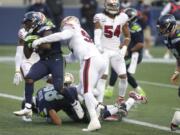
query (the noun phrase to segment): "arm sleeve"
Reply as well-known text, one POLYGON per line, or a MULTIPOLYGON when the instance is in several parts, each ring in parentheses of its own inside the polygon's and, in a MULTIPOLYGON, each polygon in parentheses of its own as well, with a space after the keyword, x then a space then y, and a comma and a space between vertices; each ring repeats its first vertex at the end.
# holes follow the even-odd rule
POLYGON ((38 39, 40 42, 41 43, 46 43, 57 42, 57 41, 70 39, 73 35, 74 34, 73 30, 69 29, 66 29, 61 32, 58 32, 45 37, 38 39))
POLYGON ((100 45, 101 43, 101 41, 102 29, 95 29, 94 32, 94 41, 95 45, 100 45))
POLYGON ((23 46, 17 46, 16 50, 15 61, 15 66, 16 72, 19 72, 20 71, 20 67, 22 62, 23 56, 23 46))

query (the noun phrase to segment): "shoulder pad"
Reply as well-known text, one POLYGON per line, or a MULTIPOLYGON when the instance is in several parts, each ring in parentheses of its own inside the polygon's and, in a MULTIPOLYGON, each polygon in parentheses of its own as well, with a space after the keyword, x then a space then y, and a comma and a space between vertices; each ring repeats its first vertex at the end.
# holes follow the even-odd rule
POLYGON ((103 13, 97 13, 99 14, 95 14, 93 21, 94 23, 99 22, 100 22, 102 18, 104 15, 103 13))

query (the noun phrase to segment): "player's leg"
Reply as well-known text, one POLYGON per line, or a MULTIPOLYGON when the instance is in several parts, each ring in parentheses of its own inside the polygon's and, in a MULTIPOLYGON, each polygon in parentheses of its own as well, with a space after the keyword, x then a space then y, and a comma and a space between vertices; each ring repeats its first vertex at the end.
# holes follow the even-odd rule
POLYGON ((146 96, 146 93, 144 91, 137 82, 136 80, 129 71, 129 69, 130 65, 132 70, 133 68, 134 73, 134 75, 137 67, 136 65, 141 63, 142 59, 142 55, 138 55, 138 60, 136 62, 138 63, 134 65, 131 64, 133 63, 127 64, 126 68, 127 66, 128 71, 127 72, 128 82, 134 90, 140 94, 140 95, 145 96, 146 96))
POLYGON ((97 114, 95 109, 98 104, 98 103, 94 96, 92 92, 93 89, 92 78, 93 80, 92 75, 93 75, 95 74, 91 72, 91 66, 94 66, 92 62, 91 64, 91 59, 88 59, 84 61, 81 66, 80 73, 80 83, 82 83, 82 88, 84 95, 85 103, 90 116, 90 122, 87 128, 82 130, 85 131, 91 131, 101 128, 100 122, 99 122, 97 114))
POLYGON ((22 110, 14 112, 15 115, 21 116, 26 115, 30 113, 32 113, 31 106, 32 108, 32 97, 34 90, 34 82, 40 79, 49 73, 45 63, 41 61, 40 61, 36 63, 31 67, 31 68, 29 72, 25 77, 25 103, 26 101, 25 106, 26 107, 22 110))
POLYGON ((70 103, 73 107, 77 114, 80 119, 82 119, 84 115, 83 109, 82 108, 78 100, 77 101, 74 95, 71 91, 63 89, 64 77, 64 62, 62 57, 59 57, 59 58, 55 60, 50 60, 49 62, 51 63, 49 64, 50 66, 52 77, 53 83, 55 90, 56 90, 60 93, 64 95, 64 96, 70 103))
POLYGON ((105 96, 105 97, 110 98, 113 96, 113 92, 114 86, 116 82, 118 77, 117 74, 111 66, 111 73, 109 81, 109 85, 107 87, 105 91, 106 91, 105 96))
POLYGON ((96 87, 97 91, 101 92, 105 94, 106 94, 105 88, 108 77, 109 67, 109 61, 108 54, 106 53, 103 54, 103 59, 105 59, 104 62, 105 60, 106 70, 105 69, 104 73, 101 78, 97 81, 97 86, 96 87))
POLYGON ((119 79, 120 77, 119 86, 119 92, 118 97, 119 95, 118 99, 118 103, 119 102, 123 101, 125 96, 128 84, 127 82, 126 67, 124 58, 119 56, 120 55, 116 55, 111 58, 111 63, 112 67, 118 75, 119 79))

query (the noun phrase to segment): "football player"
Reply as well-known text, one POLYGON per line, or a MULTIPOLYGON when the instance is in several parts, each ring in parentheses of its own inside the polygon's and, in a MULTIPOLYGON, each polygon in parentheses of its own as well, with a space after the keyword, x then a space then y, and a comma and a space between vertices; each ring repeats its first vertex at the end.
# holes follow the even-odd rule
MULTIPOLYGON (((136 9, 130 8, 128 8, 123 11, 128 15, 129 19, 129 27, 131 35, 131 41, 128 47, 126 56, 125 57, 127 72, 128 82, 133 88, 133 89, 141 95, 144 96, 146 96, 145 92, 143 90, 138 84, 136 81, 136 79, 131 75, 134 74, 135 74, 137 66, 142 60, 143 47, 144 41, 143 31, 141 27, 138 23, 138 14, 136 9)), ((111 73, 109 85, 106 89, 113 90, 113 86, 114 86, 117 79, 117 75, 115 71, 111 67, 111 73)))
POLYGON ((37 48, 40 44, 45 43, 47 43, 65 40, 68 40, 69 46, 68 46, 71 51, 71 53, 65 57, 67 63, 68 62, 72 62, 75 60, 79 60, 80 62, 80 84, 78 89, 79 91, 83 96, 84 97, 86 106, 90 116, 90 122, 87 128, 82 130, 85 131, 93 131, 101 128, 101 125, 98 119, 98 115, 96 113, 96 108, 100 107, 100 105, 94 96, 92 92, 96 84, 97 80, 101 77, 105 70, 105 63, 103 58, 95 46, 92 40, 85 30, 81 28, 81 26, 78 18, 74 16, 69 16, 65 18, 64 18, 61 24, 61 27, 62 31, 36 40, 33 43, 33 47, 37 48))
MULTIPOLYGON (((173 75, 172 74, 171 81, 172 83, 176 84, 178 80, 180 72, 180 51, 179 47, 180 41, 180 30, 176 28, 176 20, 174 16, 170 14, 166 14, 168 15, 161 16, 158 20, 157 25, 157 27, 159 34, 163 36, 164 40, 163 39, 165 46, 166 44, 166 46, 172 53, 175 56, 176 60, 176 68, 173 75)), ((178 94, 180 97, 180 86, 178 89, 178 94)))
MULTIPOLYGON (((24 46, 24 51, 28 58, 31 54, 34 51, 39 54, 40 58, 40 60, 34 64, 33 64, 28 73, 25 77, 25 108, 19 111, 15 111, 14 114, 18 116, 24 116, 30 114, 32 114, 32 108, 31 110, 32 104, 32 96, 34 89, 34 82, 50 74, 52 75, 52 82, 54 86, 54 87, 58 92, 62 94, 68 99, 72 106, 76 108, 75 110, 79 118, 83 118, 84 113, 82 109, 78 103, 71 95, 68 91, 64 91, 63 88, 63 77, 64 63, 61 51, 61 47, 58 41, 51 44, 45 44, 35 49, 31 47, 31 44, 33 40, 30 40, 31 42, 24 46)), ((36 37, 42 37, 53 33, 54 29, 55 28, 53 28, 40 20, 42 19, 33 12, 29 12, 25 14, 23 21, 25 28, 28 32, 30 34, 36 37)))
MULTIPOLYGON (((180 70, 180 47, 179 49, 180 41, 180 30, 178 29, 177 28, 176 20, 174 16, 170 14, 168 14, 166 15, 160 16, 157 22, 157 27, 159 34, 163 36, 164 40, 163 41, 166 46, 172 53, 175 56, 176 60, 176 68, 173 74, 170 79, 173 84, 177 84, 178 78, 179 78, 180 70)), ((171 130, 175 130, 178 127, 179 123, 179 112, 176 112, 174 115, 174 117, 171 124, 171 130)), ((180 95, 180 87, 179 85, 178 92, 179 97, 180 95)))
MULTIPOLYGON (((37 36, 32 36, 29 34, 28 36, 28 32, 25 28, 24 24, 22 24, 22 29, 21 27, 18 33, 18 44, 16 48, 15 63, 15 73, 14 77, 13 82, 15 85, 20 85, 18 84, 22 81, 22 77, 26 76, 30 69, 32 65, 38 61, 39 59, 39 55, 37 53, 33 52, 29 57, 25 54, 23 50, 24 50, 24 45, 30 42, 33 38, 37 38, 37 36)), ((51 21, 47 19, 43 13, 39 12, 31 12, 33 13, 40 18, 42 23, 45 23, 51 27, 55 27, 53 23, 51 21)))
MULTIPOLYGON (((127 86, 127 82, 126 67, 124 57, 126 53, 127 47, 129 44, 131 37, 130 39, 130 34, 127 21, 128 21, 128 16, 124 13, 119 11, 120 5, 119 0, 105 0, 105 8, 104 12, 96 14, 94 17, 95 28, 94 33, 95 37, 94 38, 95 44, 96 46, 102 54, 104 59, 106 59, 106 69, 105 74, 101 77, 103 78, 98 81, 97 88, 98 90, 104 93, 105 86, 108 74, 109 67, 109 63, 110 63, 112 67, 118 75, 120 79, 119 84, 119 93, 118 102, 124 101, 123 100, 126 92, 127 86), (123 34, 124 36, 124 40, 121 44, 120 39, 120 38, 123 34)), ((112 95, 112 91, 105 91, 105 95, 109 94, 112 95)), ((98 101, 103 101, 103 97, 98 101)))
MULTIPOLYGON (((89 117, 87 116, 86 109, 87 108, 83 107, 85 114, 83 118, 84 119, 79 119, 79 118, 74 110, 74 109, 69 101, 61 94, 57 93, 58 92, 54 89, 53 85, 49 85, 47 86, 42 88, 38 90, 35 98, 34 99, 36 100, 34 100, 32 109, 34 113, 35 113, 39 116, 46 118, 47 123, 48 122, 52 122, 53 124, 61 126, 62 121, 61 120, 57 113, 58 112, 62 110, 74 121, 77 122, 85 121, 83 122, 89 122, 89 117)), ((70 92, 76 100, 78 100, 78 96, 76 87, 72 86, 73 81, 74 83, 74 78, 72 74, 68 73, 65 73, 64 78, 64 90, 66 90, 70 92)), ((27 121, 32 121, 31 116, 22 116, 23 120, 29 122, 27 121)), ((23 100, 22 104, 22 108, 24 108, 25 103, 23 100)))

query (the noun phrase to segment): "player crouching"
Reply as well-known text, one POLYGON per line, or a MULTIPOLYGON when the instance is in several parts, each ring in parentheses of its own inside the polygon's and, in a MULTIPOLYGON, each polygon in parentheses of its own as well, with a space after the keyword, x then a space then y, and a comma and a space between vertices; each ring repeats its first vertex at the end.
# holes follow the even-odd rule
MULTIPOLYGON (((47 85, 46 87, 42 88, 37 92, 36 96, 33 101, 32 108, 33 113, 37 114, 37 115, 45 118, 47 122, 51 122, 56 125, 59 125, 59 127, 62 123, 61 119, 58 115, 57 112, 61 110, 63 110, 73 121, 78 122, 89 122, 89 118, 86 112, 87 112, 85 107, 82 104, 82 107, 81 106, 79 101, 78 100, 78 96, 76 88, 71 85, 74 81, 74 78, 72 74, 68 73, 66 73, 64 77, 64 90, 67 90, 74 97, 77 102, 76 103, 80 105, 78 106, 80 107, 76 108, 77 105, 73 106, 71 104, 64 96, 58 93, 57 92, 54 88, 53 85, 47 85), (84 108, 80 111, 84 113, 84 115, 82 119, 78 117, 77 110, 78 108, 82 108, 84 108)), ((30 121, 32 121, 32 113, 25 116, 22 116, 22 119, 27 122, 30 121)), ((25 103, 23 100, 22 104, 22 108, 24 108, 25 103)))

